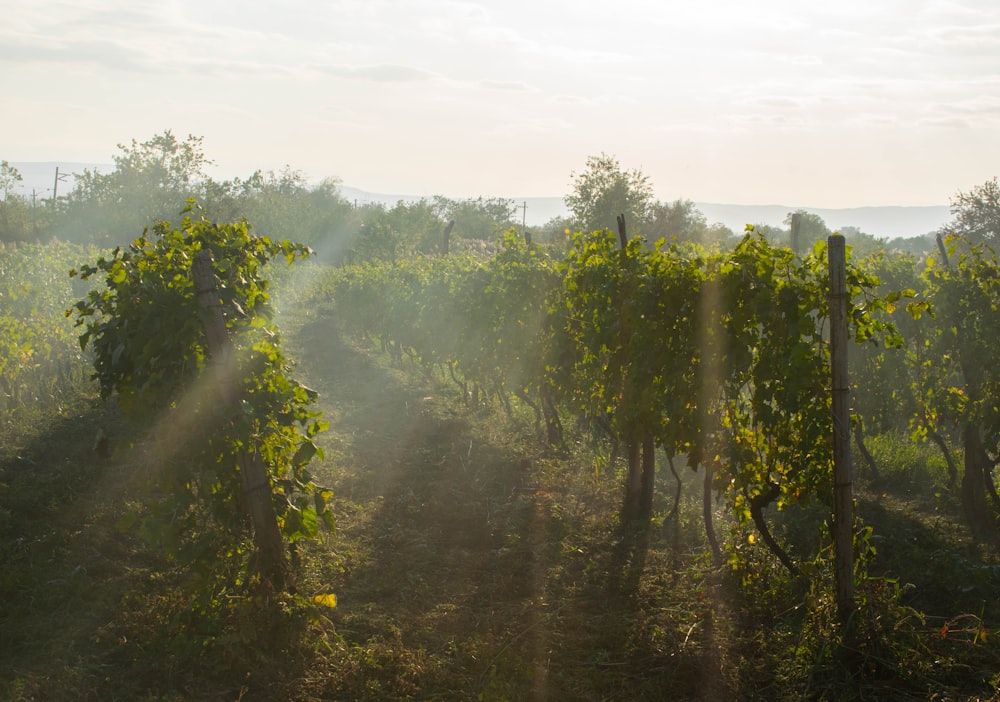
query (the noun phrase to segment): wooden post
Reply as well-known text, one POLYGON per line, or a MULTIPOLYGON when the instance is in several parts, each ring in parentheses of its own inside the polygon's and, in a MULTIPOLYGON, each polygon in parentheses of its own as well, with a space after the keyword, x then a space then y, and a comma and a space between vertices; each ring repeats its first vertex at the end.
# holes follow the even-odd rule
POLYGON ((798 256, 800 249, 801 215, 797 212, 791 214, 790 231, 790 246, 793 252, 798 256))
MULTIPOLYGON (((284 550, 284 542, 277 524, 277 518, 271 498, 271 486, 265 465, 258 452, 244 450, 238 456, 238 467, 240 471, 245 505, 254 531, 254 542, 257 549, 258 569, 262 577, 277 591, 285 591, 292 584, 284 550)), ((223 311, 217 291, 210 252, 203 249, 195 254, 192 265, 192 274, 199 304, 204 314, 203 318, 211 360, 211 372, 215 374, 222 402, 232 412, 239 412, 241 403, 234 350, 226 330, 223 311)))
POLYGON ((619 214, 616 218, 621 249, 626 249, 628 242, 626 227, 626 222, 624 214, 619 214))
POLYGON ((946 248, 943 239, 942 233, 938 231, 935 236, 936 243, 944 265, 950 269, 950 263, 946 248))
POLYGON ((442 254, 446 256, 450 253, 450 236, 455 224, 455 220, 450 220, 444 230, 443 237, 442 254))
POLYGON ((830 288, 829 297, 831 330, 830 334, 831 354, 834 474, 834 536, 836 598, 841 626, 846 630, 855 611, 854 586, 854 551, 853 547, 854 513, 850 441, 849 385, 847 358, 847 321, 846 250, 843 236, 835 234, 828 238, 830 288))

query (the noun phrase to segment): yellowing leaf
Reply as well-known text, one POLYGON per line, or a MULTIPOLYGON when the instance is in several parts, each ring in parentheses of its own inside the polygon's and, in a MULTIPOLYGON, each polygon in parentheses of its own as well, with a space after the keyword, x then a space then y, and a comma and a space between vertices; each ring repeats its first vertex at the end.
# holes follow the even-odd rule
POLYGON ((753 534, 749 534, 747 539, 749 544, 753 545, 755 543, 756 539, 755 535, 753 534))
POLYGON ((337 596, 333 593, 326 593, 313 596, 313 601, 330 608, 335 608, 337 605, 337 596))

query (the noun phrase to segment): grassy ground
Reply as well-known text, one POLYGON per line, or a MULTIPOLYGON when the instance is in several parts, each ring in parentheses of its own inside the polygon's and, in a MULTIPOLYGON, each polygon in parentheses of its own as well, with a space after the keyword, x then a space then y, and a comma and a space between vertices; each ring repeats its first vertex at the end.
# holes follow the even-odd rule
MULTIPOLYGON (((141 489, 149 441, 116 434, 116 419, 91 398, 41 423, 7 428, 0 466, 0 700, 453 700, 990 699, 999 673, 1000 570, 995 555, 968 540, 952 497, 924 463, 920 480, 885 481, 860 495, 859 511, 874 530, 873 580, 860 593, 859 640, 840 647, 829 593, 794 581, 719 513, 719 528, 734 546, 735 568, 712 564, 702 533, 695 475, 684 472, 684 499, 676 519, 665 520, 673 478, 658 485, 657 517, 647 532, 621 530, 616 520, 620 482, 606 454, 580 443, 564 458, 542 450, 530 413, 467 407, 451 381, 390 365, 377 350, 342 337, 328 316, 317 314, 294 323, 286 343, 300 363, 297 376, 319 391, 331 429, 319 439, 326 453, 317 478, 336 490, 338 530, 303 549, 298 598, 268 603, 238 602, 224 626, 198 620, 185 593, 191 575, 166 562, 121 521, 141 489), (113 453, 107 461, 92 452, 93 434, 100 425, 112 426, 113 453), (305 597, 336 592, 336 609, 304 607, 305 597)), ((815 506, 775 517, 776 530, 799 557, 816 550, 823 516, 815 506)), ((215 593, 236 600, 241 593, 215 593)))

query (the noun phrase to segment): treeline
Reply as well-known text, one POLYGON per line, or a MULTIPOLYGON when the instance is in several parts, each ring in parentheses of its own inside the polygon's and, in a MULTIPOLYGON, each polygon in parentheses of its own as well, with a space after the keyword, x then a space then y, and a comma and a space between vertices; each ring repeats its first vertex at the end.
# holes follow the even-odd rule
POLYGON ((90 169, 76 175, 73 189, 55 199, 35 203, 16 192, 21 175, 5 160, 0 171, 0 189, 5 195, 0 205, 0 242, 62 241, 93 244, 107 248, 126 245, 161 220, 179 225, 185 201, 195 200, 212 220, 229 222, 243 220, 252 223, 255 233, 278 240, 288 238, 310 246, 326 261, 391 260, 411 254, 440 252, 444 231, 450 223, 451 246, 461 248, 467 241, 494 242, 499 233, 513 224, 516 209, 511 201, 495 198, 455 200, 440 196, 411 203, 401 201, 391 208, 377 203, 356 204, 341 195, 337 178, 329 178, 312 187, 301 172, 288 167, 278 172, 258 170, 244 178, 218 181, 205 174, 211 162, 204 153, 200 136, 180 140, 168 130, 145 141, 119 146, 119 153, 113 156, 114 170, 105 174, 90 169))
MULTIPOLYGON (((186 200, 195 199, 214 221, 248 220, 257 233, 276 239, 291 239, 311 246, 324 261, 396 260, 411 254, 432 254, 450 250, 491 250, 499 234, 513 226, 536 242, 567 247, 570 232, 615 228, 617 214, 625 214, 631 232, 652 241, 663 238, 731 249, 742 236, 717 223, 709 223, 691 200, 655 201, 649 181, 640 171, 623 169, 615 158, 604 154, 588 159, 585 171, 573 175, 571 192, 565 198, 572 215, 553 219, 542 226, 524 227, 519 220, 517 203, 503 198, 452 199, 441 196, 387 206, 377 203, 357 203, 344 198, 335 177, 310 186, 302 172, 287 167, 278 172, 257 170, 245 178, 218 181, 205 174, 212 161, 205 155, 201 137, 178 138, 168 130, 147 140, 119 145, 111 173, 89 170, 76 174, 73 188, 56 198, 37 201, 17 193, 20 174, 6 160, 0 164, 0 242, 31 242, 57 239, 111 248, 126 244, 160 220, 179 224, 179 212, 186 200)), ((820 217, 802 210, 788 214, 783 228, 757 224, 755 229, 774 243, 789 245, 794 236, 807 246, 831 233, 820 217)), ((888 242, 851 227, 841 230, 851 246, 868 251, 886 247, 926 254, 934 245, 930 236, 888 242)))

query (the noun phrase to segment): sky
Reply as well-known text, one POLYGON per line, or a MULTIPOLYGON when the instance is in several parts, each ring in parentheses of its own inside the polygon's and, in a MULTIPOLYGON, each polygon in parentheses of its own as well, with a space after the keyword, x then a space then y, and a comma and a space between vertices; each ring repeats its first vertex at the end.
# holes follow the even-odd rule
POLYGON ((0 160, 110 163, 119 143, 140 142, 164 131, 201 136, 213 178, 228 178, 291 166, 315 183, 328 176, 369 192, 456 197, 563 197, 589 156, 606 153, 650 178, 657 199, 821 207, 946 204, 955 195, 1000 174, 1000 4, 994 0, 848 0, 816 3, 787 0, 532 1, 520 0, 311 0, 222 2, 215 0, 0 0, 0 160))

